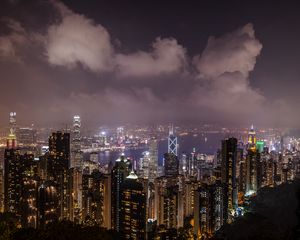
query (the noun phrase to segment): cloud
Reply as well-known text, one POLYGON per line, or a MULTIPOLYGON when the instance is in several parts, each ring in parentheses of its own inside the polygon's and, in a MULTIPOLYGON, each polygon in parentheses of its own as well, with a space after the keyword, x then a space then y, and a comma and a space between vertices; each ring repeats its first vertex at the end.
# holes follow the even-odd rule
POLYGON ((52 3, 61 14, 62 20, 58 23, 53 24, 48 31, 46 49, 46 54, 50 64, 64 66, 71 68, 76 67, 79 63, 91 71, 96 72, 117 72, 119 77, 143 77, 154 76, 177 73, 184 68, 186 61, 186 50, 173 38, 157 38, 151 45, 152 48, 150 52, 140 51, 134 53, 128 54, 115 53, 108 31, 101 25, 95 23, 83 15, 80 15, 73 12, 63 4, 53 0, 52 3))
POLYGON ((155 42, 152 45, 152 51, 148 52, 141 51, 131 54, 127 55, 123 54, 118 54, 116 57, 117 70, 120 75, 125 76, 143 77, 146 76, 155 76, 163 74, 168 74, 177 73, 181 71, 184 67, 186 63, 186 52, 185 48, 178 44, 177 40, 173 38, 157 38, 155 42))
POLYGON ((248 77, 249 73, 253 70, 256 62, 256 57, 259 55, 262 48, 262 45, 255 37, 253 25, 250 23, 243 27, 231 33, 226 34, 220 38, 210 37, 207 45, 201 56, 199 55, 194 58, 194 64, 202 76, 206 78, 214 78, 219 76, 225 73, 232 73, 237 72, 241 73, 244 77, 248 77))
POLYGON ((258 90, 254 89, 250 86, 249 74, 254 68, 258 56, 262 48, 262 44, 255 38, 254 30, 252 24, 248 24, 243 27, 231 33, 226 34, 218 38, 210 37, 206 47, 201 55, 194 57, 193 63, 198 71, 200 84, 197 85, 190 98, 190 102, 196 103, 200 107, 208 108, 213 112, 221 114, 226 114, 228 118, 236 117, 237 119, 248 118, 254 112, 261 112, 266 99, 258 90))
POLYGON ((53 1, 59 10, 62 16, 62 21, 49 26, 46 44, 46 55, 50 64, 69 67, 67 68, 74 68, 79 64, 93 72, 102 72, 111 71, 113 67, 113 54, 114 52, 113 47, 110 41, 110 36, 106 29, 99 24, 95 24, 92 20, 85 17, 85 16, 74 13, 63 4, 55 1, 53 1))
POLYGON ((24 29, 19 22, 13 19, 9 18, 3 18, 2 17, 1 22, 3 22, 7 28, 9 33, 0 37, 0 58, 3 58, 13 60, 20 60, 17 52, 19 47, 22 46, 27 43, 27 38, 26 33, 24 29))
POLYGON ((12 91, 8 92, 3 88, 0 95, 1 102, 10 102, 9 106, 0 107, 0 113, 12 108, 29 123, 33 120, 42 123, 65 122, 78 112, 87 125, 91 122, 103 123, 130 122, 152 123, 177 121, 198 123, 202 121, 228 123, 247 123, 263 121, 269 123, 287 123, 286 116, 292 116, 287 120, 296 122, 298 112, 290 100, 282 99, 273 102, 258 89, 253 88, 250 72, 254 70, 256 62, 262 50, 262 45, 255 35, 252 24, 248 24, 230 33, 217 37, 210 37, 203 51, 194 57, 188 56, 187 49, 174 38, 155 38, 149 48, 125 54, 121 46, 114 48, 110 34, 105 27, 80 14, 75 13, 61 2, 52 0, 50 5, 56 7, 38 29, 23 21, 18 22, 11 19, 4 20, 7 27, 5 34, 0 35, 0 59, 18 58, 25 59, 21 64, 14 64, 9 61, 1 61, 0 68, 1 75, 14 89, 21 88, 28 89, 23 93, 12 91), (105 73, 105 77, 98 73, 105 73), (43 91, 43 98, 39 95, 43 91), (138 81, 144 79, 148 81, 138 81))

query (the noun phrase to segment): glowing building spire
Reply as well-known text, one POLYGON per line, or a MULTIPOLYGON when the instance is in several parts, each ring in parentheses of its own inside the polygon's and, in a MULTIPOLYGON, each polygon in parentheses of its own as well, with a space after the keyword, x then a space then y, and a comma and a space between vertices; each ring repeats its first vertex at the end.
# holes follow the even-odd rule
POLYGON ((10 133, 7 138, 7 149, 9 149, 16 148, 17 146, 17 142, 15 134, 13 129, 11 127, 10 132, 10 133))
POLYGON ((168 145, 168 153, 171 153, 177 156, 177 138, 174 133, 173 123, 169 128, 168 145))
POLYGON ((10 128, 13 132, 13 134, 16 134, 16 112, 10 112, 9 119, 9 124, 10 128))
POLYGON ((81 135, 80 131, 81 127, 81 120, 80 116, 76 115, 73 118, 73 122, 72 141, 71 162, 71 167, 75 167, 80 168, 82 167, 82 161, 81 142, 81 135))
POLYGON ((248 149, 255 150, 256 150, 256 132, 255 132, 253 124, 252 123, 251 128, 248 134, 248 149))

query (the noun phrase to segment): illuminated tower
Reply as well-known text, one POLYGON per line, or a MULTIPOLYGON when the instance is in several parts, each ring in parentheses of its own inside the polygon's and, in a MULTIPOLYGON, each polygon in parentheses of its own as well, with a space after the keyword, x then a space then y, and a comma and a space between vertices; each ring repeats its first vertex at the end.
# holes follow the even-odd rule
POLYGON ((176 157, 178 153, 177 150, 177 145, 178 147, 177 138, 175 134, 174 133, 174 129, 172 124, 169 129, 168 144, 168 153, 171 153, 175 155, 176 157))
POLYGON ((42 228, 47 224, 51 222, 56 222, 59 218, 59 213, 57 207, 59 199, 58 198, 57 190, 53 181, 47 181, 41 185, 38 190, 38 228, 42 228))
POLYGON ((141 154, 143 155, 141 159, 140 157, 139 170, 139 177, 144 179, 148 179, 149 175, 149 169, 150 159, 150 155, 149 151, 145 151, 141 154))
POLYGON ((250 130, 248 134, 247 157, 246 155, 246 195, 251 195, 256 193, 258 184, 257 179, 257 171, 259 164, 258 164, 260 160, 260 155, 256 147, 256 134, 252 125, 250 130))
POLYGON ((16 134, 16 112, 10 112, 9 124, 10 128, 11 130, 12 128, 13 134, 16 134))
POLYGON ((149 145, 149 156, 150 160, 149 165, 149 178, 148 176, 149 182, 154 182, 154 180, 157 176, 158 160, 158 143, 156 139, 151 139, 149 145))
POLYGON ((121 198, 121 186, 125 179, 129 174, 129 163, 127 159, 126 160, 124 156, 121 156, 120 158, 116 160, 115 165, 112 170, 111 175, 111 228, 119 232, 120 228, 120 220, 121 202, 120 204, 121 198))
POLYGON ((194 194, 195 194, 194 198, 195 202, 194 219, 195 222, 194 227, 194 233, 198 238, 196 239, 206 239, 206 236, 211 236, 215 232, 220 229, 223 224, 223 191, 221 183, 217 180, 216 183, 212 185, 208 185, 204 183, 196 190, 194 194))
POLYGON ((59 213, 60 219, 65 219, 65 218, 69 219, 69 208, 68 210, 69 201, 68 203, 69 198, 68 193, 69 195, 69 189, 68 178, 70 159, 70 133, 64 133, 59 131, 57 132, 53 132, 49 139, 49 157, 47 169, 47 172, 49 180, 53 181, 54 185, 57 190, 58 204, 57 208, 59 213))
POLYGON ((179 161, 176 155, 172 153, 165 153, 164 156, 164 166, 165 176, 174 176, 174 177, 178 176, 179 172, 179 161))
POLYGON ((251 128, 248 134, 248 149, 255 150, 256 148, 256 131, 255 133, 254 127, 255 126, 251 125, 251 128))
POLYGON ((104 211, 105 207, 109 207, 104 205, 105 195, 105 190, 108 186, 104 183, 106 178, 99 170, 95 170, 90 174, 83 174, 83 181, 82 185, 83 197, 83 202, 82 217, 85 225, 92 225, 104 227, 104 223, 105 217, 104 211))
POLYGON ((121 239, 136 240, 141 240, 146 239, 146 220, 147 222, 146 215, 146 193, 144 192, 144 188, 142 183, 138 181, 137 175, 132 171, 122 184, 121 197, 120 225, 120 229, 121 239))
POLYGON ((81 121, 80 116, 77 115, 73 117, 73 125, 72 140, 71 163, 71 167, 81 168, 82 166, 82 162, 81 143, 81 133, 80 135, 81 121))
POLYGON ((17 147, 15 133, 14 135, 13 130, 11 127, 11 131, 7 139, 7 146, 5 150, 4 159, 4 211, 8 211, 14 213, 18 213, 20 208, 21 188, 21 177, 19 173, 20 165, 20 153, 17 147))
POLYGON ((229 138, 222 141, 222 159, 221 180, 224 187, 224 206, 223 204, 224 210, 223 212, 224 216, 224 221, 230 223, 233 215, 237 206, 237 198, 236 175, 236 170, 237 148, 237 138, 229 138))

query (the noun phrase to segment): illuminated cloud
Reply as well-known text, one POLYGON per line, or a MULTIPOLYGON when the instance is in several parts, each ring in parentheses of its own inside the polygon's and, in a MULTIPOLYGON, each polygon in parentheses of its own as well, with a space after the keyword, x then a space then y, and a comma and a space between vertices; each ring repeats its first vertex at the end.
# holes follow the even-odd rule
POLYGON ((155 42, 152 45, 152 51, 147 52, 141 51, 131 54, 126 55, 122 54, 118 54, 116 57, 117 71, 122 76, 132 76, 136 77, 155 76, 163 74, 168 74, 177 73, 181 71, 184 67, 186 63, 186 50, 182 46, 178 44, 177 40, 173 38, 164 38, 166 39, 157 38, 155 42))
MULTIPOLYGON (((3 20, 7 28, 0 36, 0 71, 2 79, 9 81, 10 89, 27 89, 23 92, 7 91, 2 87, 0 98, 2 103, 10 102, 9 106, 0 103, 0 113, 4 115, 12 109, 17 112, 30 123, 34 119, 40 123, 65 122, 76 113, 81 114, 85 122, 113 123, 118 122, 158 122, 165 121, 197 122, 248 123, 263 121, 269 123, 273 122, 277 124, 288 122, 285 116, 292 116, 288 119, 290 125, 296 122, 298 112, 292 102, 285 99, 270 100, 263 92, 253 87, 250 74, 254 68, 263 46, 255 36, 252 24, 248 24, 230 33, 217 37, 210 37, 203 51, 194 57, 187 55, 188 50, 174 38, 155 38, 149 48, 133 52, 123 53, 128 47, 121 44, 117 47, 112 46, 115 41, 104 27, 83 15, 75 13, 61 2, 53 0, 44 5, 45 11, 50 13, 37 31, 36 27, 20 20, 23 24, 9 18, 3 20), (8 59, 20 59, 22 64, 13 63, 8 59)), ((135 44, 137 40, 133 39, 131 44, 135 44)))
POLYGON ((198 71, 198 81, 201 83, 196 87, 191 96, 191 102, 196 102, 199 107, 209 108, 213 112, 221 114, 226 114, 228 118, 235 117, 239 119, 248 117, 255 112, 262 111, 261 107, 265 102, 265 97, 258 91, 250 86, 249 77, 250 72, 254 69, 257 57, 262 49, 262 44, 255 38, 253 24, 248 24, 232 33, 228 33, 218 38, 210 37, 206 47, 201 55, 196 56, 193 60, 194 65, 198 71))
POLYGON ((237 72, 241 73, 244 77, 248 77, 249 73, 253 70, 256 62, 256 57, 259 55, 262 48, 262 45, 255 37, 253 26, 251 22, 243 27, 231 33, 226 34, 220 38, 210 37, 208 41, 207 45, 202 54, 195 57, 194 59, 194 63, 197 69, 203 77, 208 78, 214 78, 219 76, 225 73, 232 73, 237 72))
POLYGON ((62 21, 49 27, 46 45, 46 53, 49 63, 54 65, 65 66, 69 68, 73 68, 80 64, 84 67, 94 72, 102 72, 111 71, 113 67, 113 53, 114 51, 110 41, 110 36, 106 29, 99 24, 95 24, 92 20, 85 17, 85 16, 74 13, 61 3, 53 1, 59 10, 62 16, 62 21))

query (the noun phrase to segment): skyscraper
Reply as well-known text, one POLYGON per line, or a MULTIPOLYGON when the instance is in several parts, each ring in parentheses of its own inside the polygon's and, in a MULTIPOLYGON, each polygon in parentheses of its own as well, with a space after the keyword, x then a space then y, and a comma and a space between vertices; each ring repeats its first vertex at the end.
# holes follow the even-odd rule
POLYGON ((206 239, 207 237, 211 237, 213 233, 220 229, 223 224, 223 189, 221 184, 218 180, 217 182, 211 185, 206 184, 202 184, 195 192, 195 199, 194 220, 195 224, 194 225, 194 234, 200 239, 206 239))
POLYGON ((120 230, 121 238, 131 240, 141 240, 146 239, 146 220, 147 222, 146 213, 146 193, 144 192, 144 188, 142 183, 138 181, 137 175, 132 171, 128 177, 123 181, 121 189, 121 197, 120 226, 120 230))
POLYGON ((82 168, 82 162, 81 143, 81 134, 80 130, 81 126, 81 121, 80 116, 76 115, 73 118, 73 129, 72 134, 71 153, 71 167, 82 168))
POLYGON ((37 200, 38 204, 38 228, 42 228, 47 224, 51 222, 54 222, 58 220, 60 215, 58 211, 58 202, 59 202, 57 190, 53 181, 46 181, 39 187, 38 192, 38 196, 37 200))
POLYGON ((126 160, 124 156, 121 156, 121 157, 117 159, 111 173, 111 228, 119 232, 120 228, 120 220, 121 202, 120 204, 121 198, 121 186, 125 179, 129 174, 129 163, 127 159, 126 160))
POLYGON ((57 191, 58 203, 58 210, 60 219, 69 219, 69 208, 68 210, 69 202, 69 194, 70 194, 68 182, 68 171, 70 163, 70 133, 64 133, 59 131, 57 132, 53 132, 49 139, 49 158, 47 162, 47 170, 48 180, 52 180, 57 191))
POLYGON ((149 178, 148 176, 149 182, 154 182, 154 180, 157 176, 158 166, 158 143, 156 139, 151 139, 149 145, 149 156, 150 160, 149 165, 149 178))
POLYGON ((222 141, 222 165, 221 180, 224 187, 224 206, 223 204, 224 209, 223 214, 224 212, 224 221, 230 223, 233 215, 237 206, 237 197, 236 174, 236 169, 237 147, 237 138, 229 138, 222 141))
POLYGON ((76 223, 81 223, 81 219, 82 211, 81 213, 82 207, 82 197, 83 199, 82 192, 82 183, 83 179, 82 172, 83 171, 78 168, 70 168, 68 172, 68 188, 69 202, 68 200, 69 207, 68 205, 69 213, 69 220, 70 220, 76 223))
POLYGON ((16 138, 14 134, 12 128, 10 133, 7 139, 7 146, 5 150, 4 175, 4 209, 5 211, 14 213, 18 218, 23 227, 37 227, 37 207, 36 203, 38 183, 39 183, 37 163, 34 159, 34 156, 31 154, 27 154, 21 155, 19 149, 17 149, 16 138))
POLYGON ((36 228, 38 224, 37 221, 38 221, 37 214, 38 214, 37 209, 37 205, 38 187, 40 180, 38 176, 38 163, 34 158, 34 154, 29 154, 25 154, 20 156, 20 170, 19 174, 21 175, 21 196, 20 200, 21 206, 20 212, 21 218, 21 223, 23 227, 29 227, 36 228))
POLYGON ((18 214, 20 209, 21 188, 20 161, 20 153, 17 148, 16 137, 14 133, 12 127, 10 133, 7 139, 7 145, 5 150, 4 161, 4 211, 6 211, 18 214))
POLYGON ((251 195, 257 193, 258 181, 257 169, 259 164, 258 163, 260 160, 260 155, 256 147, 256 134, 252 124, 250 131, 249 129, 248 138, 247 150, 246 163, 246 195, 251 195))
POLYGON ((183 226, 184 204, 183 198, 184 194, 183 193, 184 189, 183 187, 184 183, 183 176, 177 176, 172 176, 168 177, 166 176, 160 177, 155 179, 155 217, 158 225, 165 225, 166 229, 175 229, 183 226))
POLYGON ((106 186, 104 181, 105 177, 99 170, 95 170, 89 174, 83 174, 82 181, 82 191, 83 199, 82 197, 83 203, 82 214, 83 222, 87 225, 104 226, 104 208, 109 206, 104 206, 104 195, 106 186))
POLYGON ((173 155, 178 156, 177 154, 178 154, 177 148, 178 146, 177 140, 177 136, 175 135, 173 126, 172 124, 169 128, 168 145, 168 153, 175 154, 173 155))
POLYGON ((179 161, 177 157, 177 156, 172 153, 165 153, 164 156, 164 164, 165 176, 177 176, 179 173, 179 161))
POLYGON ((16 123, 17 125, 16 118, 16 112, 10 112, 9 119, 9 126, 11 130, 12 128, 12 133, 16 135, 16 123))

